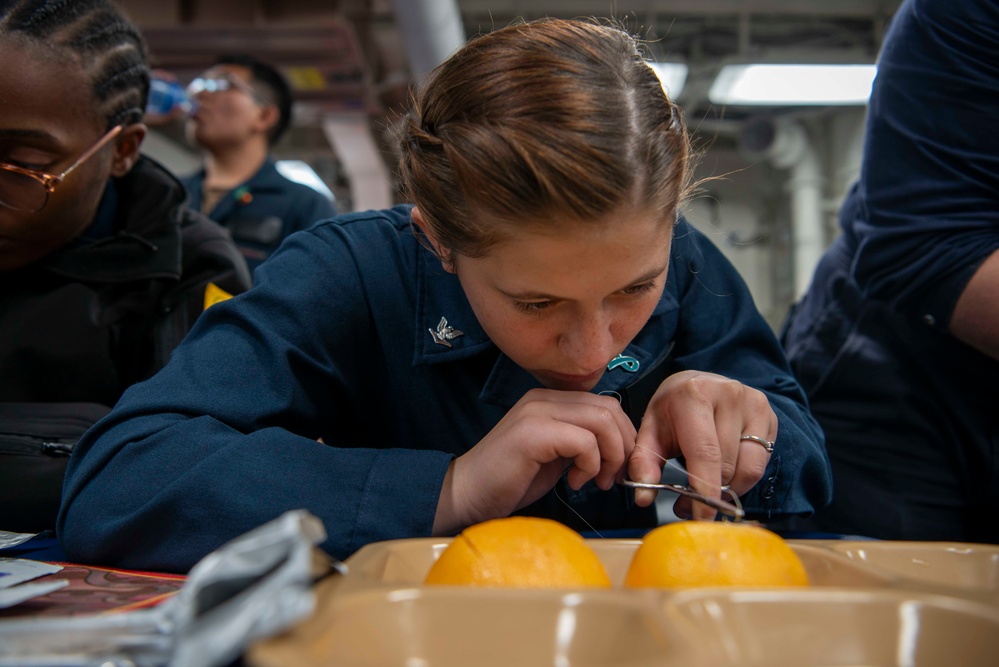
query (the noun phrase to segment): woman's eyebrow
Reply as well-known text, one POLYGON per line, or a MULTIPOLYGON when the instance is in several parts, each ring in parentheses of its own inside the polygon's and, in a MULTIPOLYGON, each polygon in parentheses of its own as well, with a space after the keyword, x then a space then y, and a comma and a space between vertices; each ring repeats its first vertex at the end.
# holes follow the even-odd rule
POLYGON ((636 285, 648 282, 656 278, 665 273, 668 268, 668 260, 660 267, 653 269, 634 280, 629 283, 625 288, 636 285))
MULTIPOLYGON (((505 296, 517 300, 561 300, 565 297, 527 290, 518 292, 510 292, 497 287, 497 291, 505 296)), ((659 267, 651 270, 631 281, 619 289, 623 289, 648 282, 663 274, 668 269, 668 262, 659 267)))
POLYGON ((9 139, 21 140, 28 139, 41 142, 55 146, 61 145, 56 137, 50 133, 42 130, 30 129, 24 129, 6 128, 0 130, 0 139, 11 140, 9 139))

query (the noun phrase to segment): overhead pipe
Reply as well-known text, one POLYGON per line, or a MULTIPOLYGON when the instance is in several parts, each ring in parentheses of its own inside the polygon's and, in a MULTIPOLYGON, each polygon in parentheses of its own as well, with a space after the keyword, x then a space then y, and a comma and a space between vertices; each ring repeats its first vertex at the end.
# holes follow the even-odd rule
POLYGON ((369 118, 362 112, 327 113, 322 120, 322 129, 335 154, 341 157, 341 162, 350 189, 351 211, 389 208, 393 203, 391 175, 379 149, 377 140, 373 134, 369 118))
POLYGON ((823 217, 823 176, 821 162, 817 152, 809 140, 805 129, 800 122, 784 118, 755 120, 743 128, 741 135, 742 147, 757 158, 767 159, 777 168, 790 170, 790 176, 785 185, 785 191, 789 194, 792 222, 792 237, 795 299, 800 298, 808 288, 815 268, 825 249, 823 217))
POLYGON ((415 80, 420 80, 435 67, 446 59, 465 43, 464 27, 456 0, 391 0, 409 59, 411 71, 415 80))
MULTIPOLYGON (((363 113, 333 113, 325 115, 322 125, 325 134, 337 155, 341 156, 350 187, 353 210, 388 208, 392 203, 392 188, 390 174, 380 152, 368 118, 363 113)), ((418 81, 445 59, 465 42, 463 25, 456 0, 391 0, 408 54, 413 79, 418 81)))

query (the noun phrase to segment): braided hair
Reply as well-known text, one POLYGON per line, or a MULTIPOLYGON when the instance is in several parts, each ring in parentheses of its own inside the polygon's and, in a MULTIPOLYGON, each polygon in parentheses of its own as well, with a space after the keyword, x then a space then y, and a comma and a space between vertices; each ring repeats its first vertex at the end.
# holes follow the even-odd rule
POLYGON ((145 42, 139 31, 112 2, 105 0, 0 0, 0 37, 18 36, 51 53, 70 58, 81 65, 89 78, 91 91, 98 110, 107 120, 107 128, 120 124, 127 125, 141 121, 149 90, 150 78, 145 42))

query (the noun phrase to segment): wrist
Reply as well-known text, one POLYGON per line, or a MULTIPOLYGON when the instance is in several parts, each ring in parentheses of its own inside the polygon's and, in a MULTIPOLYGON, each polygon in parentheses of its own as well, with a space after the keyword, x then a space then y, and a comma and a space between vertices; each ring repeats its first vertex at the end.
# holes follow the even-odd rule
POLYGON ((432 536, 447 536, 455 534, 464 527, 458 517, 455 487, 455 475, 456 459, 453 459, 449 464, 443 480, 432 529, 432 536))

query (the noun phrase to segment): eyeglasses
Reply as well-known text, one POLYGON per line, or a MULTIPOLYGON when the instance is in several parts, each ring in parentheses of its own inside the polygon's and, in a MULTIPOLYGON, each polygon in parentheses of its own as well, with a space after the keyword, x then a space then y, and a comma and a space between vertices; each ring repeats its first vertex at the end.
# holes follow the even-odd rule
POLYGON ((0 205, 20 212, 36 212, 45 207, 50 195, 61 182, 73 171, 96 153, 122 131, 124 125, 116 125, 66 169, 57 175, 5 163, 0 163, 0 205))
POLYGON ((236 89, 251 97, 261 106, 268 106, 272 103, 257 92, 250 85, 229 73, 224 73, 219 75, 198 77, 191 82, 186 89, 187 96, 192 99, 200 93, 216 93, 236 89))

